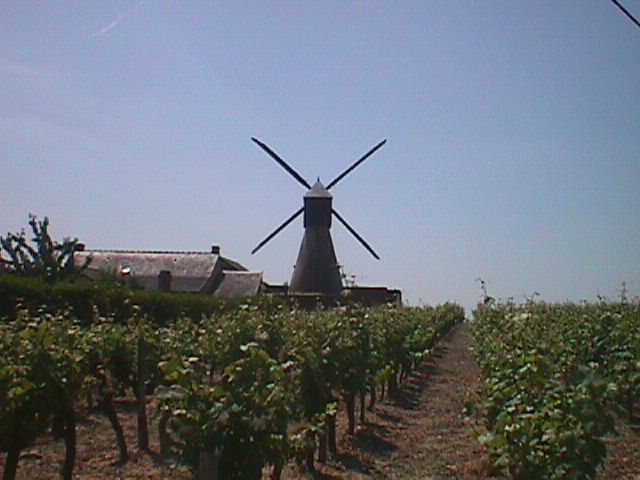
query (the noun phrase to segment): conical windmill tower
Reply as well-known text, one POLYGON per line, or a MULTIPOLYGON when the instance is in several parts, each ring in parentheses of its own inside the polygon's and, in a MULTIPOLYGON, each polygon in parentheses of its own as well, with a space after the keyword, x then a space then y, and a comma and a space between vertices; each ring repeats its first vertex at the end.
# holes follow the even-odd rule
POLYGON ((254 248, 251 254, 255 253, 300 215, 304 212, 304 226, 305 232, 289 287, 289 293, 295 294, 302 293, 317 293, 329 296, 336 296, 341 292, 342 282, 339 267, 330 233, 332 214, 376 259, 380 258, 371 247, 332 207, 332 196, 328 191, 386 143, 385 139, 370 150, 332 181, 325 187, 319 180, 312 186, 271 149, 265 144, 255 138, 251 139, 258 145, 301 184, 308 189, 303 198, 303 206, 292 215, 254 248))

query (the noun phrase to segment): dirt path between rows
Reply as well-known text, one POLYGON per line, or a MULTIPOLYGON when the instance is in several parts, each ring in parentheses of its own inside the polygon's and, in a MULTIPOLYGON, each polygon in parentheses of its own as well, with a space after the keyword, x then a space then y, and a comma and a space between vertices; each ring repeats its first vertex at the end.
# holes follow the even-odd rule
POLYGON ((367 422, 352 439, 344 435, 339 443, 340 457, 324 466, 318 466, 319 473, 315 478, 340 479, 477 479, 488 478, 487 474, 489 463, 487 455, 472 433, 474 422, 465 416, 465 404, 471 400, 471 393, 479 389, 479 375, 471 350, 473 339, 466 323, 457 326, 439 343, 432 358, 411 374, 394 396, 377 404, 372 412, 367 412, 367 422))
POLYGON ((457 325, 441 342, 435 352, 433 360, 422 369, 404 387, 400 402, 384 408, 401 409, 404 419, 392 436, 399 448, 391 458, 389 468, 384 474, 385 478, 396 479, 452 479, 476 479, 487 478, 488 456, 473 434, 474 421, 465 415, 465 405, 472 400, 471 394, 480 388, 479 373, 471 351, 473 340, 467 324, 457 325))

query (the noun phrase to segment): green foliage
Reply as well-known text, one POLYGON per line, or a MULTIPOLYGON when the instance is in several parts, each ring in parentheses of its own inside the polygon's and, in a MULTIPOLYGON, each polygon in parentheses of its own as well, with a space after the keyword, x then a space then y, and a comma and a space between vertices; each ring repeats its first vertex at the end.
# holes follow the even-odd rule
MULTIPOLYGON (((0 449, 10 453, 18 453, 33 442, 39 433, 49 426, 53 416, 63 419, 66 440, 73 439, 73 445, 68 444, 63 476, 70 477, 75 447, 75 423, 71 423, 75 417, 74 405, 89 381, 86 357, 79 326, 64 315, 53 316, 44 313, 34 316, 23 310, 15 321, 0 325, 0 442, 0 449)), ((10 477, 12 472, 4 472, 10 477)))
POLYGON ((164 370, 170 376, 177 376, 177 384, 173 388, 173 395, 169 403, 173 415, 171 426, 182 441, 181 458, 195 467, 199 452, 217 452, 220 456, 220 478, 259 478, 264 465, 268 463, 284 463, 286 456, 286 439, 288 420, 288 405, 286 384, 282 381, 285 375, 283 367, 253 342, 241 347, 243 356, 226 367, 219 382, 211 383, 207 382, 199 383, 192 381, 200 376, 196 375, 201 359, 192 356, 175 371, 171 370, 177 364, 164 364, 164 370))
POLYGON ((477 359, 484 376, 484 390, 481 406, 489 433, 480 438, 493 452, 496 466, 510 473, 515 478, 594 478, 606 455, 605 436, 614 430, 612 409, 633 416, 633 403, 640 393, 640 308, 639 304, 551 305, 530 301, 524 306, 490 303, 479 307, 474 313, 473 332, 478 344, 477 359))
POLYGON ((441 335, 464 316, 461 307, 453 305, 431 308, 384 307, 371 309, 345 308, 308 312, 291 310, 268 302, 261 305, 244 304, 236 308, 201 318, 196 322, 185 315, 164 326, 154 326, 142 307, 131 306, 128 322, 116 322, 113 317, 103 317, 94 305, 91 322, 79 322, 69 310, 53 314, 44 309, 32 312, 19 306, 15 315, 0 324, 0 447, 7 451, 13 446, 26 447, 50 424, 51 417, 71 408, 91 390, 105 398, 131 391, 137 383, 137 346, 144 341, 144 382, 148 392, 155 391, 160 411, 167 418, 176 458, 195 468, 201 451, 219 455, 219 479, 258 478, 264 465, 283 466, 292 455, 308 459, 315 449, 317 436, 325 432, 327 418, 335 418, 338 399, 363 391, 370 385, 388 379, 382 372, 397 372, 401 362, 411 362, 425 357, 441 335))
POLYGON ((40 222, 35 215, 29 214, 29 223, 33 236, 30 242, 24 229, 19 234, 8 233, 6 237, 0 237, 0 267, 11 272, 45 279, 49 282, 53 282, 74 277, 88 266, 89 262, 77 269, 73 264, 73 253, 78 244, 78 239, 64 238, 62 243, 55 241, 49 233, 49 219, 46 217, 40 222))
POLYGON ((161 326, 174 321, 182 316, 186 316, 197 322, 203 317, 237 310, 241 304, 250 304, 266 311, 276 309, 283 304, 283 300, 273 296, 261 296, 249 299, 229 299, 193 293, 166 293, 154 291, 132 290, 113 282, 94 282, 86 281, 49 283, 39 278, 15 275, 0 271, 0 318, 16 318, 18 305, 35 313, 43 308, 52 314, 65 309, 70 311, 74 317, 87 325, 99 317, 111 318, 118 323, 126 323, 134 314, 134 306, 140 309, 142 314, 147 316, 154 325, 161 326))
POLYGON ((35 359, 26 353, 30 350, 27 334, 21 334, 21 329, 16 325, 0 325, 0 450, 9 452, 12 448, 18 450, 26 447, 46 428, 48 420, 48 412, 46 408, 47 396, 44 386, 37 383, 35 359))
MULTIPOLYGON (((360 391, 376 378, 380 365, 394 365, 395 357, 385 356, 379 342, 386 341, 386 329, 395 328, 410 334, 421 356, 427 346, 433 346, 437 337, 462 318, 463 312, 459 306, 451 305, 430 309, 393 308, 316 310, 311 312, 293 311, 283 308, 266 309, 245 304, 232 313, 216 315, 201 320, 195 329, 187 318, 160 330, 162 358, 159 366, 164 375, 164 386, 159 388, 162 410, 173 412, 169 425, 177 438, 176 449, 180 458, 195 468, 200 451, 216 452, 219 456, 221 478, 259 478, 259 471, 266 463, 281 467, 291 455, 304 460, 316 447, 316 436, 324 432, 326 419, 335 416, 337 400, 348 392, 360 391), (418 341, 420 332, 427 337, 418 341)), ((412 350, 405 353, 412 359, 417 352, 412 350)))

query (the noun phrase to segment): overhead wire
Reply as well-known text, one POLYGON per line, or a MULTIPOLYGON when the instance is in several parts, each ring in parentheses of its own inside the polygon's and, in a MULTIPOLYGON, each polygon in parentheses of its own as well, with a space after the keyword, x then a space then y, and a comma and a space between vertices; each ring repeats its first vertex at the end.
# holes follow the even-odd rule
POLYGON ((616 0, 611 0, 628 18, 640 28, 640 22, 622 5, 616 0))

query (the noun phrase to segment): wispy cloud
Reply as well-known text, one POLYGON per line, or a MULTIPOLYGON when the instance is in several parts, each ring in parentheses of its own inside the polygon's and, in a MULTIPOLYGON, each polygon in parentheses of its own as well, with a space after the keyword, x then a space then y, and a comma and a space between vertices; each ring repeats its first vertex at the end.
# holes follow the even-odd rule
POLYGON ((141 6, 146 3, 146 0, 140 0, 134 5, 128 9, 124 12, 119 14, 113 21, 103 28, 95 32, 90 35, 91 38, 96 38, 101 37, 107 34, 115 28, 125 19, 131 15, 141 6))
POLYGON ((106 34, 112 30, 114 28, 125 18, 126 14, 119 14, 117 18, 108 25, 102 29, 98 31, 91 34, 91 38, 95 38, 100 37, 106 34))

